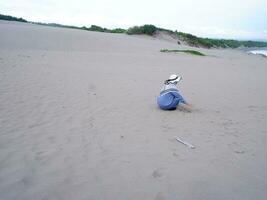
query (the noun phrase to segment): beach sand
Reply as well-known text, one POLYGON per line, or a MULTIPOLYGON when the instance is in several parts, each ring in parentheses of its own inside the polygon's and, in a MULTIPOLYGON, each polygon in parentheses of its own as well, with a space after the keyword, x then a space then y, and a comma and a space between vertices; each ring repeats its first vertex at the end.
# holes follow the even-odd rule
POLYGON ((130 36, 123 34, 101 33, 12 22, 0 21, 0 199, 7 200, 75 200, 177 200, 197 199, 202 200, 239 200, 266 200, 267 174, 267 59, 256 55, 249 55, 244 51, 226 49, 196 49, 208 55, 204 57, 180 53, 161 53, 159 49, 195 49, 166 40, 143 36, 130 36), (164 80, 173 72, 184 76, 178 87, 186 100, 194 105, 194 111, 190 113, 179 111, 161 111, 156 104, 156 98, 164 80), (175 140, 175 135, 194 145, 197 149, 190 149, 175 140))

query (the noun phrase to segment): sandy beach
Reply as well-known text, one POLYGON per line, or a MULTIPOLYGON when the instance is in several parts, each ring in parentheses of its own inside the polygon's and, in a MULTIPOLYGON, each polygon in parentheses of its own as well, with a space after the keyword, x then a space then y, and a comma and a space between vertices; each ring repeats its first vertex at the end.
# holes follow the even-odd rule
POLYGON ((165 38, 93 32, 71 29, 49 27, 16 22, 0 21, 0 200, 153 200, 227 200, 265 200, 267 195, 267 77, 267 59, 261 56, 248 54, 240 50, 224 49, 203 49, 184 46, 165 38), (156 104, 156 98, 164 81, 172 72, 184 76, 179 87, 186 100, 194 105, 194 111, 190 113, 177 110, 173 111, 161 111, 156 104), (161 53, 160 49, 196 49, 208 55, 203 57, 180 53, 161 53), (175 135, 197 147, 191 149, 176 141, 175 135))

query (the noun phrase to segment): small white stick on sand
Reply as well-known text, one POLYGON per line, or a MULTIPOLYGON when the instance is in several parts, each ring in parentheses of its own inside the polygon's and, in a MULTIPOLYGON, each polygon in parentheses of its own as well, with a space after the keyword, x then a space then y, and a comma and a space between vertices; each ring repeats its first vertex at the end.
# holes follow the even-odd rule
POLYGON ((182 140, 177 136, 175 137, 177 141, 183 144, 192 149, 196 149, 194 148, 196 147, 191 144, 187 142, 182 140))

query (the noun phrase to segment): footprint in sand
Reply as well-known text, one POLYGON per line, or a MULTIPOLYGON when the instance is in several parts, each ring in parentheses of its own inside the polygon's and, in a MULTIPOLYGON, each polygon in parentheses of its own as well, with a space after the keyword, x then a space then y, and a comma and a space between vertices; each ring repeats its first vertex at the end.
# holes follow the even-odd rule
POLYGON ((51 143, 55 143, 56 139, 54 136, 50 136, 46 139, 51 143))
POLYGON ((161 169, 158 169, 154 170, 152 174, 153 178, 160 178, 164 175, 163 174, 161 169))
POLYGON ((163 131, 162 129, 163 132, 167 132, 172 129, 174 128, 172 127, 167 125, 163 125, 162 127, 163 131))
POLYGON ((27 55, 18 54, 18 57, 27 58, 31 58, 29 57, 31 56, 27 55))
POLYGON ((238 154, 244 154, 246 152, 242 150, 235 150, 234 152, 238 154))
POLYGON ((250 111, 256 111, 258 107, 253 105, 251 105, 247 107, 249 110, 250 111))
POLYGON ((29 186, 33 185, 33 179, 28 176, 27 176, 23 178, 22 177, 21 182, 22 182, 24 186, 29 186))
POLYGON ((96 91, 96 86, 92 84, 88 86, 88 93, 94 95, 96 95, 95 89, 96 91))
POLYGON ((164 200, 165 199, 164 195, 160 192, 158 192, 155 198, 155 200, 164 200))
POLYGON ((178 156, 180 155, 175 152, 174 151, 172 155, 175 157, 180 157, 178 156))

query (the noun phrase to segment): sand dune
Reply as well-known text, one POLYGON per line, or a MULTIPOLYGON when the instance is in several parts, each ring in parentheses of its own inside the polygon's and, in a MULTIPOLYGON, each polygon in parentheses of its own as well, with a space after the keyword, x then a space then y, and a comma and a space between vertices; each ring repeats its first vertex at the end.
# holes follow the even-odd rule
POLYGON ((216 50, 198 49, 209 56, 201 57, 184 54, 171 54, 158 52, 163 48, 189 48, 169 41, 141 36, 130 36, 122 34, 101 33, 68 29, 47 27, 22 23, 0 21, 0 184, 0 199, 6 200, 53 199, 87 200, 104 199, 153 199, 157 200, 184 199, 223 200, 227 199, 258 200, 266 200, 267 170, 267 92, 266 87, 267 59, 260 56, 250 55, 238 50, 216 50), (169 112, 159 110, 155 101, 163 82, 171 73, 178 73, 184 76, 179 88, 186 99, 194 105, 195 109, 191 114, 176 110, 169 112), (174 140, 175 135, 195 145, 197 149, 190 149, 174 140))

